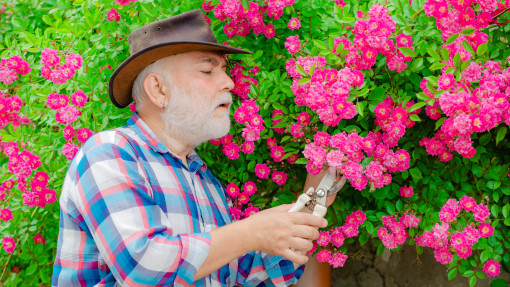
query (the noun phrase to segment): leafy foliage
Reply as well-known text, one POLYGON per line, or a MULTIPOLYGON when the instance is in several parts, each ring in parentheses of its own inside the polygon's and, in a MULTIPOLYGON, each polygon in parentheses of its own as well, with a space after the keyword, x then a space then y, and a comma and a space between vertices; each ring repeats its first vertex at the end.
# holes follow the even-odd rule
MULTIPOLYGON (((461 275, 469 278, 471 286, 484 277, 483 266, 490 258, 500 262, 503 272, 509 272, 510 264, 510 182, 509 178, 510 142, 506 136, 508 127, 503 123, 488 131, 471 134, 476 154, 469 159, 454 152, 450 161, 442 161, 430 155, 419 143, 425 137, 433 137, 447 118, 432 119, 421 110, 434 103, 420 85, 424 77, 428 79, 430 92, 436 92, 438 79, 451 56, 443 46, 475 33, 471 27, 444 39, 433 18, 423 13, 425 0, 349 1, 340 6, 329 0, 297 1, 283 9, 283 15, 277 19, 266 17, 264 22, 274 25, 275 37, 252 33, 230 38, 224 33, 225 22, 214 17, 213 12, 207 13, 219 42, 254 51, 253 56, 233 56, 246 70, 260 66, 247 97, 256 100, 264 127, 252 153, 240 153, 239 158, 231 161, 222 151, 222 146, 206 143, 197 151, 223 184, 233 183, 241 186, 249 181, 256 183, 258 192, 250 197, 250 204, 261 209, 292 202, 301 191, 307 174, 302 152, 318 130, 332 134, 356 131, 361 137, 381 129, 374 121, 376 107, 390 96, 396 104, 414 103, 408 111, 421 111, 411 116, 413 125, 397 143, 410 154, 409 169, 393 173, 392 182, 378 189, 368 187, 359 191, 349 186, 343 189, 327 214, 332 228, 343 225, 348 215, 360 209, 366 214, 366 221, 360 226, 358 238, 348 238, 340 248, 331 248, 349 255, 357 252, 347 247, 357 239, 363 246, 370 237, 376 238, 384 216, 400 216, 410 211, 422 219, 418 227, 409 229, 409 245, 416 245, 418 255, 424 250, 414 242, 416 237, 433 228, 440 220, 438 212, 448 200, 469 196, 487 205, 490 211, 489 221, 495 229, 492 236, 480 239, 473 247, 473 255, 464 260, 455 254, 448 266, 448 279, 461 275), (326 59, 328 67, 338 70, 346 66, 345 59, 347 49, 335 46, 335 37, 353 38, 353 29, 359 18, 357 11, 367 12, 375 4, 385 5, 396 25, 392 37, 401 33, 412 35, 413 47, 400 47, 400 54, 411 58, 401 73, 389 69, 386 55, 378 55, 372 68, 361 70, 364 76, 364 84, 352 90, 347 101, 354 103, 358 114, 351 119, 344 119, 334 126, 326 126, 309 107, 296 105, 292 79, 286 68, 287 61, 293 57, 320 56, 326 59), (287 182, 281 186, 270 179, 261 179, 255 173, 256 164, 263 164, 287 174, 287 182), (309 112, 310 122, 302 139, 291 136, 290 127, 302 112, 309 112), (287 38, 297 34, 301 40, 301 50, 295 55, 288 54, 284 45, 287 38), (274 162, 267 140, 274 139, 285 153, 282 161, 274 162), (407 198, 400 196, 399 189, 406 184, 414 187, 414 195, 407 198), (290 18, 299 18, 301 26, 298 31, 287 27, 290 18), (291 164, 287 159, 295 153, 300 158, 291 164)), ((2 143, 12 142, 39 157, 40 165, 30 176, 28 184, 37 170, 48 174, 48 188, 60 192, 69 161, 64 154, 64 125, 57 121, 55 111, 48 108, 46 100, 53 93, 70 95, 81 89, 89 98, 77 120, 71 124, 74 129, 88 128, 95 132, 123 125, 132 112, 115 108, 108 98, 108 81, 114 70, 129 54, 127 38, 130 32, 144 24, 202 7, 202 0, 172 1, 143 0, 123 6, 108 0, 74 0, 26 1, 22 0, 0 5, 0 43, 0 59, 19 56, 30 64, 31 71, 11 84, 0 84, 0 90, 6 98, 17 96, 24 102, 17 114, 25 116, 30 122, 20 120, 19 125, 9 122, 0 131, 2 143), (54 49, 63 55, 73 53, 83 56, 83 63, 74 76, 62 84, 56 84, 40 75, 42 68, 41 53, 46 48, 54 49), (120 16, 120 21, 108 21, 107 12, 114 7, 120 16)), ((22 196, 22 188, 17 183, 13 188, 4 190, 5 195, 0 208, 11 210, 13 218, 0 224, 1 238, 14 237, 16 247, 13 252, 0 251, 1 279, 7 286, 48 285, 50 281, 58 232, 59 207, 56 202, 40 207, 27 205, 22 196), (36 244, 35 235, 40 234, 46 239, 46 244, 36 244)), ((488 35, 488 41, 476 48, 466 41, 460 43, 474 58, 464 61, 452 55, 456 78, 473 62, 499 61, 508 69, 508 38, 510 13, 503 11, 494 16, 501 24, 494 23, 481 30, 488 35)), ((9 168, 10 157, 3 151, 0 157, 0 178, 3 183, 17 177, 9 168)), ((241 145, 244 141, 242 133, 245 126, 233 121, 231 132, 233 142, 241 145)), ((461 229, 474 220, 468 215, 452 222, 452 228, 461 229)), ((314 71, 308 73, 298 66, 302 85, 308 84, 314 71)), ((381 241, 376 240, 377 254, 381 255, 385 248, 381 241)), ((237 97, 233 108, 239 107, 242 101, 237 97)), ((249 7, 248 1, 242 1, 243 7, 249 7)), ((500 278, 493 285, 504 284, 500 278)), ((441 92, 433 95, 438 101, 441 92)))

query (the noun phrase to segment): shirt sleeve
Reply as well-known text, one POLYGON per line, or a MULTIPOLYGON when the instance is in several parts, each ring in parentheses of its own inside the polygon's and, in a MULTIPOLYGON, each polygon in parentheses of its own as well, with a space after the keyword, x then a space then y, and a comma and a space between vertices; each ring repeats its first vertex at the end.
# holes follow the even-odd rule
POLYGON ((297 282, 303 273, 305 265, 300 265, 296 270, 292 262, 282 257, 268 254, 258 251, 248 253, 239 259, 238 274, 237 282, 244 286, 288 286, 297 282))
POLYGON ((143 166, 139 163, 133 147, 126 141, 119 143, 105 143, 92 147, 77 161, 76 173, 71 186, 70 197, 90 232, 100 252, 113 275, 121 286, 162 285, 188 286, 193 283, 195 274, 205 260, 209 252, 211 239, 209 233, 174 234, 170 220, 153 199, 150 184, 144 176, 143 166))

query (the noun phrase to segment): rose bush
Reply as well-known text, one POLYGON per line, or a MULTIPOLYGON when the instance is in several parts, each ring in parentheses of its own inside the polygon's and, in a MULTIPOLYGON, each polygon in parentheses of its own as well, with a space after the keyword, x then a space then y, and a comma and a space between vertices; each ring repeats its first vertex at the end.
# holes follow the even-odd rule
MULTIPOLYGON (((107 84, 113 71, 128 55, 127 37, 130 31, 147 23, 197 8, 202 9, 220 41, 254 51, 252 56, 231 56, 229 70, 235 82, 231 132, 226 137, 209 141, 199 148, 199 154, 224 184, 233 204, 231 215, 238 220, 267 207, 292 202, 301 191, 307 172, 315 174, 325 165, 338 167, 349 180, 327 214, 331 227, 322 231, 313 252, 319 260, 341 268, 349 257, 356 257, 355 242, 364 246, 371 238, 378 255, 406 244, 416 247, 417 255, 430 251, 444 267, 449 280, 459 275, 468 277, 471 287, 479 279, 510 271, 509 141, 506 136, 510 119, 510 51, 508 44, 510 9, 508 1, 486 0, 336 1, 266 0, 161 1, 103 0, 37 0, 0 3, 0 90, 1 180, 0 199, 1 281, 8 286, 49 285, 55 251, 59 216, 58 198, 68 164, 80 146, 92 133, 123 125, 134 108, 118 110, 108 101, 107 84)), ((506 281, 497 278, 492 285, 505 285, 506 281)))

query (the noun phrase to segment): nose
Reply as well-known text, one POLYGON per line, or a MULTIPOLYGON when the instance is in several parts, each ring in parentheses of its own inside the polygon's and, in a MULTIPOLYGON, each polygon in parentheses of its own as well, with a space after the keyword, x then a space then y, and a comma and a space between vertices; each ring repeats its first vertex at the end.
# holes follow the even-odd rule
POLYGON ((223 84, 222 89, 225 90, 230 91, 234 88, 235 84, 229 75, 225 72, 224 71, 223 84))

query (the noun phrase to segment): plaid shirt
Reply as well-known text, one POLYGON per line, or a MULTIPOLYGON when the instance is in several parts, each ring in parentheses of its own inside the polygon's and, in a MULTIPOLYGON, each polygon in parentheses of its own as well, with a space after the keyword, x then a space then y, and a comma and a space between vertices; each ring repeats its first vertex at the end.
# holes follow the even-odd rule
POLYGON ((257 252, 251 252, 233 261, 194 283, 194 276, 208 255, 211 241, 209 232, 218 227, 231 223, 224 187, 218 181, 196 153, 192 152, 187 158, 189 167, 184 166, 181 160, 168 149, 139 117, 135 112, 124 127, 99 133, 90 138, 78 152, 71 163, 66 175, 60 200, 61 213, 57 252, 52 276, 53 286, 141 286, 146 285, 169 286, 233 286, 237 283, 246 286, 285 286, 296 282, 304 268, 295 270, 291 262, 280 257, 257 252))

